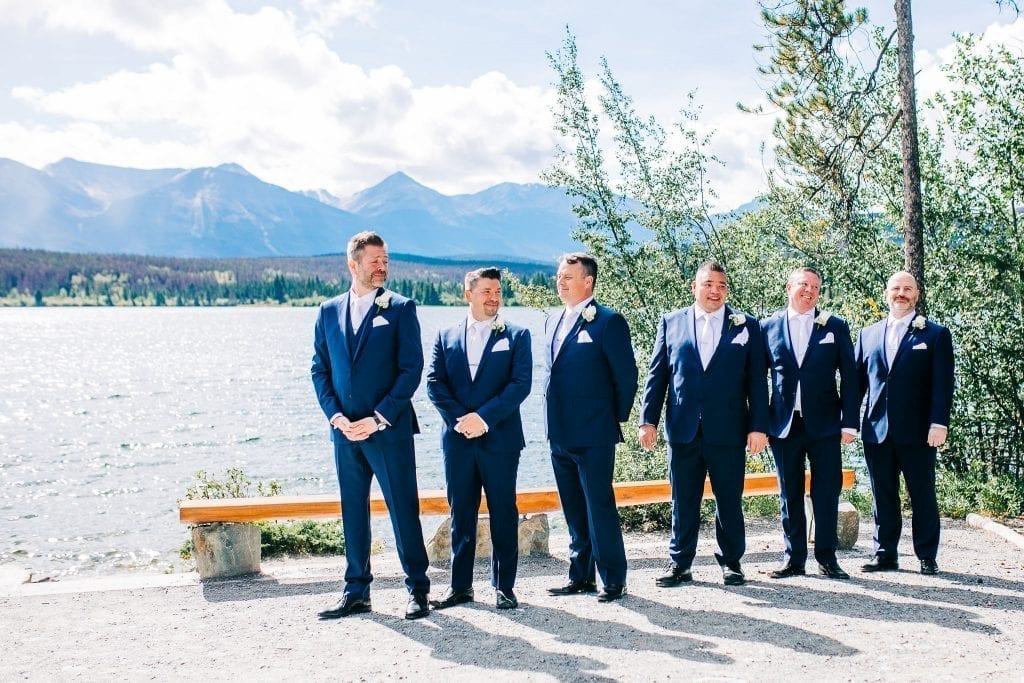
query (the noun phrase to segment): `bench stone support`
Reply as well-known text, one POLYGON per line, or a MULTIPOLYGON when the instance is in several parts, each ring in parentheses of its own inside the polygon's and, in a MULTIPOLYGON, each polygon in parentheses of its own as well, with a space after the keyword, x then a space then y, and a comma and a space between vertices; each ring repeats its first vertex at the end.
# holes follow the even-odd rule
POLYGON ((191 531, 197 570, 201 579, 217 579, 257 573, 261 572, 261 536, 259 528, 254 524, 242 523, 213 523, 194 526, 191 531))
MULTIPOLYGON (((549 525, 547 513, 521 516, 518 529, 519 555, 524 556, 532 554, 549 555, 549 525)), ((426 545, 428 557, 431 563, 442 563, 450 561, 451 544, 450 517, 444 519, 426 545)), ((488 516, 480 516, 478 520, 476 549, 475 554, 478 559, 491 557, 491 539, 488 516)))
MULTIPOLYGON (((847 550, 852 549, 858 540, 859 532, 859 514, 856 508, 848 501, 840 500, 838 504, 838 518, 837 523, 838 545, 840 549, 847 550)), ((812 503, 809 495, 805 495, 804 500, 805 513, 807 521, 807 527, 808 541, 813 543, 815 522, 812 503)))

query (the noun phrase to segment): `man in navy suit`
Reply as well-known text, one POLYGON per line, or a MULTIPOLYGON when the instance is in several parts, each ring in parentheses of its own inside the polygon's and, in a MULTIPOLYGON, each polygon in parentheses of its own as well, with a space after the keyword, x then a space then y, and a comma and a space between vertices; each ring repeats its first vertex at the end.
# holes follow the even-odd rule
POLYGON ((319 404, 330 423, 341 498, 347 561, 344 594, 335 606, 319 613, 322 618, 336 618, 370 610, 370 555, 371 538, 369 504, 371 479, 376 476, 390 513, 398 554, 407 578, 405 583, 410 594, 405 616, 412 620, 429 614, 427 561, 420 520, 413 435, 419 430, 411 399, 422 377, 423 353, 414 301, 383 288, 389 270, 386 242, 373 231, 353 235, 347 246, 348 266, 352 278, 349 292, 322 303, 316 323, 311 373, 319 404))
POLYGON ((786 285, 789 306, 761 322, 771 379, 768 434, 774 456, 780 489, 781 515, 785 546, 784 565, 769 574, 774 579, 806 574, 807 534, 803 499, 805 487, 805 461, 809 461, 811 476, 811 497, 815 523, 815 555, 821 574, 836 579, 848 579, 849 575, 837 563, 837 508, 842 485, 841 443, 852 443, 856 437, 859 396, 852 340, 847 321, 816 309, 822 283, 820 273, 812 267, 802 267, 791 272, 786 285))
POLYGON ((911 501, 913 546, 923 574, 935 574, 938 570, 936 559, 939 542, 940 524, 935 492, 935 471, 937 448, 946 442, 954 387, 954 361, 951 335, 948 329, 915 314, 919 291, 916 279, 908 272, 898 272, 889 279, 885 294, 889 309, 888 318, 862 330, 857 341, 856 360, 860 383, 860 396, 868 394, 862 424, 862 438, 874 501, 874 559, 862 568, 869 572, 898 570, 898 544, 902 528, 899 476, 902 472, 911 501))
POLYGON ((642 403, 639 437, 642 446, 653 451, 658 441, 657 428, 667 399, 665 426, 669 452, 669 477, 673 500, 672 533, 669 549, 672 564, 656 583, 664 588, 692 581, 691 566, 696 554, 705 477, 709 475, 716 502, 716 535, 720 551, 716 556, 726 585, 742 585, 745 580, 740 561, 745 551, 745 532, 742 503, 745 473, 745 449, 756 455, 767 445, 767 404, 766 365, 761 331, 757 319, 727 307, 728 283, 724 266, 711 260, 700 266, 691 287, 696 301, 692 306, 663 315, 659 324, 642 403))
POLYGON ((486 496, 492 542, 491 571, 497 609, 510 609, 519 606, 514 591, 518 557, 518 511, 516 501, 516 480, 521 451, 525 443, 519 406, 530 393, 532 378, 531 336, 528 330, 510 323, 497 314, 502 302, 501 272, 496 268, 483 268, 466 273, 464 284, 469 310, 467 317, 456 325, 438 333, 427 378, 427 394, 443 418, 441 440, 451 517, 451 586, 440 600, 431 602, 435 608, 444 608, 472 601, 474 596, 472 584, 478 514, 481 500, 481 486, 486 496))
POLYGON ((619 599, 626 593, 626 561, 621 527, 612 484, 616 443, 623 441, 620 423, 628 419, 637 388, 638 374, 628 324, 620 314, 595 302, 593 294, 597 276, 597 263, 590 255, 575 253, 561 256, 556 278, 558 296, 566 306, 559 316, 549 317, 546 327, 546 377, 545 381, 546 425, 557 488, 570 536, 570 563, 568 584, 548 590, 553 596, 596 592, 595 567, 604 585, 597 599, 603 603, 619 599))

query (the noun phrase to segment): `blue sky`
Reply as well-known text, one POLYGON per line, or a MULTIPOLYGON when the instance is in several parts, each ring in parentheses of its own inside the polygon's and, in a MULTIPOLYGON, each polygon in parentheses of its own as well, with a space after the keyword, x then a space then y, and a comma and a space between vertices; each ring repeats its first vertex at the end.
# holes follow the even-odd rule
MULTIPOLYGON (((501 181, 534 182, 551 160, 556 142, 550 116, 553 74, 544 54, 559 48, 568 25, 577 36, 582 67, 593 75, 603 54, 640 110, 668 123, 691 89, 704 109, 701 126, 716 131, 712 150, 727 164, 712 177, 721 210, 751 199, 764 186, 761 143, 770 144, 771 117, 738 113, 736 101, 755 105, 763 96, 752 45, 765 39, 756 3, 745 0, 622 3, 602 0, 533 2, 393 2, 365 0, 0 0, 0 154, 37 168, 67 156, 90 162, 149 168, 206 166, 235 161, 264 179, 294 190, 323 188, 343 198, 399 170, 444 193, 473 192, 501 181)), ((986 0, 920 0, 915 3, 915 29, 922 96, 942 85, 936 66, 947 59, 953 32, 981 32, 1024 52, 1024 20, 986 0)), ((893 25, 891 0, 864 2, 876 24, 893 25)))

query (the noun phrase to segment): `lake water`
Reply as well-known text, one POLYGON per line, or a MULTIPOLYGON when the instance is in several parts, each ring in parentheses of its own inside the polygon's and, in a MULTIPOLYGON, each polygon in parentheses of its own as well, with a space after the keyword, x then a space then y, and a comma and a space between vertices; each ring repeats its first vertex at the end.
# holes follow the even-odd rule
MULTIPOLYGON (((13 564, 44 577, 133 569, 164 571, 182 566, 176 555, 188 532, 177 520, 177 503, 199 468, 220 477, 228 467, 241 467, 252 480, 279 480, 286 493, 337 493, 328 427, 313 394, 309 373, 316 308, 0 308, 0 564, 13 564)), ((541 387, 543 313, 532 309, 505 309, 506 318, 530 328, 534 336, 534 392, 522 406, 527 442, 520 465, 519 487, 554 485, 543 430, 541 387)), ((440 419, 421 386, 414 400, 423 433, 417 438, 418 478, 421 489, 444 488, 439 441, 440 419)), ((419 309, 427 364, 436 332, 465 316, 465 308, 423 307, 419 309)))

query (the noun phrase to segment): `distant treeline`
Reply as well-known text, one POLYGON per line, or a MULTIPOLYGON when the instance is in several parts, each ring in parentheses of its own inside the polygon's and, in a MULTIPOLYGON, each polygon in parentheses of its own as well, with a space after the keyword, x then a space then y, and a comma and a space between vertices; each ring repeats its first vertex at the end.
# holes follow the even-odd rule
MULTIPOLYGON (((106 254, 78 254, 36 250, 0 249, 0 306, 227 306, 249 304, 312 305, 348 290, 349 280, 346 259, 342 254, 307 257, 246 258, 177 258, 106 254)), ((462 279, 466 271, 481 266, 497 266, 532 284, 550 283, 555 266, 535 263, 450 260, 391 254, 388 287, 425 305, 450 305, 463 303, 462 279)), ((506 304, 515 304, 511 289, 505 283, 506 304)))

